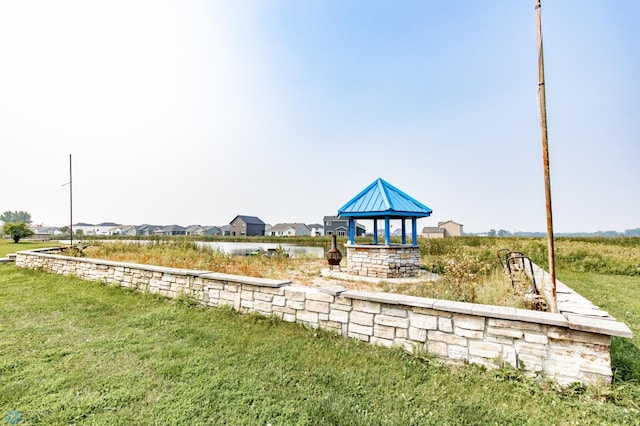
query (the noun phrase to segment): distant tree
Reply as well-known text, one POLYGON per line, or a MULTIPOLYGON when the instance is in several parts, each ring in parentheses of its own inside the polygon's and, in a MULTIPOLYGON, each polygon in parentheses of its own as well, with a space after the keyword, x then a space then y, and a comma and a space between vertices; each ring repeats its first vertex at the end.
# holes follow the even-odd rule
POLYGON ((14 243, 18 243, 21 238, 25 238, 33 235, 33 232, 26 223, 22 222, 14 223, 9 222, 4 224, 3 231, 4 233, 9 235, 14 242, 14 243))
POLYGON ((497 235, 500 237, 506 237, 511 235, 512 234, 508 231, 503 229, 501 229, 497 231, 497 235))
POLYGON ((598 236, 607 237, 618 237, 623 235, 616 231, 599 231, 595 234, 598 236))
POLYGON ((625 230, 625 236, 630 237, 636 237, 640 236, 640 228, 635 228, 637 229, 631 229, 625 230))
POLYGON ((497 232, 496 231, 495 229, 491 229, 489 230, 487 235, 490 237, 495 237, 497 232))
POLYGON ((10 223, 17 223, 22 222, 26 224, 30 224, 32 220, 31 216, 28 212, 24 211, 6 211, 0 215, 0 221, 5 224, 10 223))
POLYGON ((68 227, 70 226, 64 226, 59 228, 59 231, 64 234, 68 233, 70 228, 68 227))

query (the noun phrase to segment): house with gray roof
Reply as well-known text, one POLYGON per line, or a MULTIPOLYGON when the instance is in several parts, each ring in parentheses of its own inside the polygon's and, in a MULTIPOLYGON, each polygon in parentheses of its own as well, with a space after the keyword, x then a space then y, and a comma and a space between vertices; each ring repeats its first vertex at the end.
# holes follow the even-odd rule
POLYGON ((438 222, 438 227, 425 227, 422 229, 421 236, 425 238, 436 238, 455 237, 463 235, 463 225, 453 221, 449 220, 444 222, 438 222))
POLYGON ((278 223, 270 228, 268 232, 268 236, 311 236, 311 231, 307 225, 303 223, 278 223))
MULTIPOLYGON (((338 236, 347 236, 349 227, 349 220, 346 218, 341 218, 337 216, 325 216, 323 220, 324 222, 324 235, 327 236, 337 235, 338 236)), ((355 228, 356 236, 363 236, 366 232, 366 228, 362 225, 356 222, 355 228)))
POLYGON ((209 227, 205 227, 204 235, 208 235, 221 236, 225 235, 223 227, 217 226, 207 226, 209 227))
POLYGON ((136 226, 136 230, 134 235, 141 235, 145 236, 158 235, 162 230, 162 226, 157 225, 143 224, 142 225, 136 226))
POLYGON ((185 235, 204 235, 205 233, 206 228, 202 226, 198 225, 192 225, 185 228, 185 235))
POLYGON ((179 225, 168 225, 168 226, 161 227, 163 228, 157 233, 160 235, 165 235, 169 236, 174 235, 185 235, 186 232, 186 228, 179 225))
POLYGON ((238 215, 229 223, 229 236, 265 236, 265 223, 259 218, 254 216, 238 215))
POLYGON ((421 237, 429 239, 438 238, 444 238, 445 236, 445 229, 440 227, 434 227, 430 226, 432 227, 423 227, 421 234, 421 237))

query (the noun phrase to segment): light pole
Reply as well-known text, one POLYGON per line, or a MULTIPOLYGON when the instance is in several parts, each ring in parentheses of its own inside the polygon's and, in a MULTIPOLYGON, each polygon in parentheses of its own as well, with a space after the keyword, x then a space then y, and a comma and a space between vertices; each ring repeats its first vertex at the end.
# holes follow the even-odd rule
POLYGON ((69 185, 69 190, 70 212, 70 223, 69 227, 70 237, 70 246, 74 245, 73 244, 73 203, 72 180, 72 156, 73 155, 69 154, 69 181, 61 186, 69 185))
POLYGON ((557 312, 556 280, 555 275, 555 257, 552 212, 550 183, 549 160, 546 107, 546 99, 543 50, 541 18, 541 0, 535 0, 537 32, 538 68, 538 90, 540 122, 542 137, 543 164, 544 172, 545 191, 548 243, 548 252, 551 293, 550 307, 552 312, 557 312))
POLYGON ((72 180, 72 156, 73 155, 69 154, 69 175, 70 181, 69 179, 70 203, 70 246, 74 245, 73 244, 73 203, 72 180))

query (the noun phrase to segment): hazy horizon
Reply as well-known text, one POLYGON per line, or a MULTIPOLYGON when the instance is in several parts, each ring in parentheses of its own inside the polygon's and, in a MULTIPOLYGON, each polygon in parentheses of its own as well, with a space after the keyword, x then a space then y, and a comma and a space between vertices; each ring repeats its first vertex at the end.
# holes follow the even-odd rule
MULTIPOLYGON (((63 226, 69 216, 69 155, 73 158, 73 211, 78 221, 97 222, 223 225, 239 214, 257 216, 267 223, 290 222, 318 223, 379 177, 433 209, 433 216, 419 221, 419 228, 452 219, 470 233, 492 230, 546 230, 541 138, 539 125, 535 4, 505 0, 436 2, 411 0, 402 3, 341 1, 299 2, 288 0, 100 1, 75 0, 15 2, 0 0, 0 136, 2 151, 0 211, 27 210, 35 222, 63 226)), ((560 233, 634 229, 639 226, 640 92, 640 3, 627 0, 608 2, 567 0, 560 2, 542 1, 542 8, 554 230, 560 233)))

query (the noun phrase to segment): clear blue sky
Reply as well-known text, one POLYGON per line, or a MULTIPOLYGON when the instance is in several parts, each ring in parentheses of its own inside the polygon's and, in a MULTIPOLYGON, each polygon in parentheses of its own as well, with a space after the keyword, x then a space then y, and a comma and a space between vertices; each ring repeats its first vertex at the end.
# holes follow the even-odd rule
MULTIPOLYGON (((512 231, 544 231, 546 227, 541 141, 537 103, 537 62, 534 1, 292 1, 0 1, 0 210, 27 210, 37 223, 62 226, 69 221, 68 156, 73 155, 74 221, 97 222, 222 225, 238 214, 258 216, 267 223, 290 222, 319 223, 379 176, 433 209, 433 217, 420 220, 421 227, 453 219, 471 233, 503 228, 512 231)), ((633 0, 542 0, 554 227, 557 232, 621 230, 640 227, 640 2, 633 0)))

